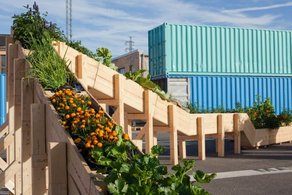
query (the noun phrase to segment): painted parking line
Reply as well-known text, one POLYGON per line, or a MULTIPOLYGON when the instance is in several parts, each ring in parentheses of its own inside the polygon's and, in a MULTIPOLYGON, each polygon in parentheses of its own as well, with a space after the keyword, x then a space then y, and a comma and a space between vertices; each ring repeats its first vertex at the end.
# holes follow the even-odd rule
MULTIPOLYGON (((272 174, 288 173, 292 173, 292 165, 291 167, 287 167, 269 168, 262 169, 248 170, 231 171, 227 172, 219 172, 215 174, 217 174, 215 178, 216 179, 221 179, 232 178, 241 177, 254 176, 272 174)), ((191 178, 193 178, 192 176, 191 178)))

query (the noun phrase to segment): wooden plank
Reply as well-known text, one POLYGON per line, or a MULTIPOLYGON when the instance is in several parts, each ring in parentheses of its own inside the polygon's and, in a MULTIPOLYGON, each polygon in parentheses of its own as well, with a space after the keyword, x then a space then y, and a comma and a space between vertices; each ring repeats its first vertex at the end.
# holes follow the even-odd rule
POLYGON ((142 148, 143 144, 143 141, 142 140, 132 139, 131 141, 136 147, 137 145, 137 147, 141 152, 143 148, 143 146, 142 148))
POLYGON ((198 140, 198 148, 199 160, 205 160, 206 158, 205 141, 205 135, 203 127, 203 119, 200 117, 198 117, 197 120, 197 124, 198 140))
POLYGON ((128 113, 127 116, 128 119, 131 120, 145 120, 146 118, 145 114, 144 113, 142 114, 134 114, 128 113))
MULTIPOLYGON (((21 171, 17 172, 16 171, 15 180, 15 193, 17 194, 21 194, 23 193, 22 178, 22 172, 23 174, 22 165, 22 134, 21 105, 21 96, 24 92, 22 90, 22 78, 25 77, 25 66, 26 60, 17 58, 18 59, 14 59, 14 65, 13 63, 14 69, 14 93, 15 97, 14 102, 15 100, 14 107, 14 119, 15 137, 15 141, 14 145, 15 149, 15 160, 19 163, 21 164, 21 171)), ((20 51, 21 47, 17 50, 20 51)))
POLYGON ((75 72, 76 70, 76 75, 78 79, 82 79, 83 71, 82 72, 83 66, 83 58, 82 56, 84 55, 80 54, 82 55, 77 55, 76 58, 76 68, 75 72))
POLYGON ((0 159, 0 169, 3 171, 7 169, 8 165, 1 157, 0 159))
POLYGON ((8 136, 2 137, 0 139, 0 151, 4 150, 2 149, 7 149, 9 145, 10 147, 11 143, 12 145, 14 141, 14 135, 10 133, 7 135, 8 136))
POLYGON ((31 156, 31 111, 30 107, 34 100, 34 80, 32 79, 23 79, 22 82, 21 108, 22 134, 22 158, 21 160, 22 164, 23 180, 22 184, 23 188, 23 193, 26 194, 31 194, 32 184, 31 165, 32 167, 31 156))
POLYGON ((220 113, 217 117, 217 146, 218 156, 220 157, 224 157, 224 150, 225 152, 224 146, 225 144, 224 139, 225 135, 224 128, 223 117, 220 113))
POLYGON ((239 116, 238 114, 234 114, 234 123, 233 121, 234 127, 233 126, 234 132, 234 153, 236 154, 240 154, 241 150, 240 152, 241 149, 240 146, 241 148, 240 135, 239 120, 239 116))
POLYGON ((153 133, 153 145, 157 145, 158 141, 158 133, 159 132, 155 131, 153 133))
POLYGON ((32 185, 33 183, 32 194, 34 195, 45 194, 46 192, 46 170, 45 168, 47 163, 46 146, 46 126, 45 109, 45 105, 43 104, 32 104, 31 107, 31 126, 32 130, 31 137, 32 145, 31 143, 32 163, 32 185))
POLYGON ((153 128, 155 133, 156 132, 169 132, 170 131, 170 127, 168 126, 155 126, 153 128))
POLYGON ((141 128, 141 129, 139 133, 138 133, 134 139, 138 139, 136 140, 142 139, 145 135, 145 127, 141 128))
POLYGON ((169 119, 170 133, 170 160, 171 164, 175 165, 178 164, 178 141, 176 117, 176 107, 173 105, 169 105, 168 113, 169 119))
POLYGON ((20 171, 21 168, 19 164, 15 161, 13 162, 8 166, 6 170, 0 173, 0 186, 5 186, 6 183, 10 181, 8 180, 13 180, 14 178, 15 173, 19 171, 20 171))
POLYGON ((67 169, 66 148, 66 143, 56 142, 49 142, 48 156, 49 176, 49 191, 48 191, 50 195, 62 195, 67 194, 67 169))
POLYGON ((186 158, 186 141, 184 140, 179 140, 179 156, 181 160, 186 158))
POLYGON ((146 118, 146 123, 143 129, 145 133, 145 151, 146 153, 150 153, 153 146, 153 111, 152 104, 150 96, 150 92, 149 90, 145 90, 144 93, 144 110, 146 118))
POLYGON ((68 188, 71 188, 71 185, 76 185, 81 194, 98 194, 102 193, 104 186, 98 186, 94 183, 90 168, 88 166, 80 154, 72 139, 69 139, 70 145, 68 142, 67 149, 67 156, 68 172, 68 176, 72 177, 73 182, 68 183, 68 188))
POLYGON ((8 133, 9 129, 8 125, 8 121, 6 120, 4 124, 3 123, 1 127, 0 125, 0 138, 4 136, 8 133))
POLYGON ((120 74, 116 74, 113 76, 114 84, 114 98, 117 103, 117 107, 113 115, 112 114, 112 119, 116 122, 124 129, 124 119, 125 115, 124 110, 124 104, 123 99, 124 91, 123 87, 124 87, 122 78, 121 78, 120 74))

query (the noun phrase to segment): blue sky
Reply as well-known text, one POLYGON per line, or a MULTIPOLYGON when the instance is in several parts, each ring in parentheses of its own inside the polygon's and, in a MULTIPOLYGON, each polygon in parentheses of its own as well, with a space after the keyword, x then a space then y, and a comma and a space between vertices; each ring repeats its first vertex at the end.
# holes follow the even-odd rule
MULTIPOLYGON (((77 40, 81 40, 84 45, 94 51, 99 47, 106 47, 110 49, 115 56, 125 53, 125 43, 131 35, 135 43, 134 48, 143 50, 147 52, 147 31, 165 22, 172 23, 213 25, 228 26, 249 27, 275 29, 285 29, 292 30, 292 1, 278 0, 184 0, 146 0, 142 1, 136 0, 72 0, 73 19, 72 23, 73 39, 77 40)), ((2 0, 0 8, 0 34, 9 33, 12 22, 11 16, 20 13, 26 10, 21 6, 28 4, 32 5, 34 1, 28 0, 2 0)), ((65 20, 66 16, 65 5, 66 0, 43 0, 37 2, 42 12, 48 11, 48 19, 58 24, 61 29, 65 31, 65 20)))

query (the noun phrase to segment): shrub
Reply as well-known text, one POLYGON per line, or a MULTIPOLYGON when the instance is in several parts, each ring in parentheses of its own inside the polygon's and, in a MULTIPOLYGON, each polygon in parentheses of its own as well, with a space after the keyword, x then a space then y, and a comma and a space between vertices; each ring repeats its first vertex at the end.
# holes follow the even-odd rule
POLYGON ((47 32, 52 39, 57 40, 65 41, 66 38, 59 28, 54 23, 50 22, 47 21, 45 17, 48 15, 46 14, 41 14, 38 6, 35 1, 32 7, 28 6, 30 5, 24 6, 25 7, 27 11, 18 15, 14 15, 13 18, 13 23, 12 27, 13 33, 13 37, 15 40, 19 40, 24 48, 29 49, 31 48, 32 38, 36 39, 37 40, 41 40, 43 36, 44 32, 47 32))
POLYGON ((281 124, 284 125, 288 126, 289 125, 292 123, 292 112, 290 111, 284 110, 283 112, 278 115, 278 119, 279 119, 281 124))
POLYGON ((31 51, 28 57, 29 62, 32 64, 32 68, 30 70, 29 75, 32 77, 37 78, 44 88, 47 89, 54 90, 64 85, 69 82, 72 82, 72 73, 67 68, 65 60, 60 57, 55 51, 51 44, 51 40, 48 33, 44 32, 44 33, 41 39, 35 39, 32 34, 30 43, 31 51))
POLYGON ((258 96, 256 100, 254 103, 253 107, 247 109, 247 112, 249 116, 255 127, 256 128, 276 128, 280 127, 280 123, 276 114, 275 115, 273 104, 272 106, 271 101, 268 97, 265 101, 261 102, 259 97, 258 96))

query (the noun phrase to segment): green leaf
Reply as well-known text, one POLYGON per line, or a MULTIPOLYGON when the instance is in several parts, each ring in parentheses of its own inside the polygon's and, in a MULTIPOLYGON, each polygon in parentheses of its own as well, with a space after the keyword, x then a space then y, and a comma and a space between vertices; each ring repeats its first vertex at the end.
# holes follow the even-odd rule
POLYGON ((100 165, 106 166, 110 166, 110 165, 112 161, 112 160, 103 156, 101 156, 98 161, 97 163, 100 165))
POLYGON ((193 176, 196 181, 200 183, 208 183, 213 179, 214 179, 216 175, 215 173, 209 174, 202 172, 204 171, 198 170, 194 173, 193 172, 193 176))

